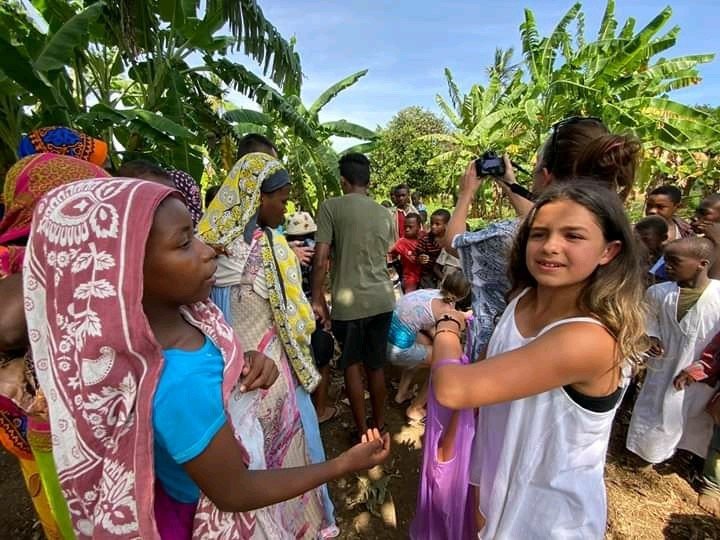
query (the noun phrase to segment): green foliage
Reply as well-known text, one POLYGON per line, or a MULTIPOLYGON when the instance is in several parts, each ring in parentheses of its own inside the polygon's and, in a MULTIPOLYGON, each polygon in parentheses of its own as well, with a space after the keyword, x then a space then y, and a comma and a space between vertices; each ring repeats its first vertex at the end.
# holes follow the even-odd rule
MULTIPOLYGON (((429 163, 447 163, 458 173, 471 158, 488 148, 509 152, 520 163, 530 164, 553 125, 560 120, 572 115, 599 116, 612 132, 635 134, 645 145, 645 159, 638 183, 640 192, 661 181, 676 181, 686 188, 692 183, 692 178, 709 173, 707 162, 698 154, 704 149, 717 147, 720 123, 702 110, 684 105, 671 99, 667 92, 700 83, 698 65, 711 61, 715 55, 702 54, 671 58, 664 56, 676 43, 679 27, 662 32, 672 13, 668 6, 637 32, 633 18, 620 25, 615 16, 615 1, 608 0, 596 39, 587 37, 581 3, 577 3, 570 7, 547 38, 540 35, 533 12, 526 8, 524 21, 520 26, 523 60, 519 68, 510 65, 512 55, 497 51, 494 66, 488 69, 487 85, 474 84, 466 95, 462 94, 446 68, 450 104, 439 95, 436 101, 454 128, 449 137, 443 133, 437 138, 448 143, 450 150, 439 152, 429 163)), ((481 199, 482 204, 495 193, 486 190, 481 199)))
POLYGON ((127 157, 146 156, 187 171, 199 180, 206 163, 221 162, 221 140, 235 135, 234 126, 213 106, 222 100, 227 90, 223 82, 255 98, 277 106, 282 121, 297 123, 292 128, 301 131, 302 119, 291 115, 277 91, 250 70, 225 58, 228 51, 239 46, 260 64, 262 71, 277 84, 297 92, 301 79, 300 61, 292 43, 285 41, 253 0, 234 1, 214 0, 201 7, 200 0, 94 1, 69 3, 56 0, 36 0, 32 3, 47 24, 46 34, 29 16, 20 0, 9 0, 0 6, 0 114, 9 121, 0 128, 0 170, 13 160, 21 133, 39 126, 58 123, 78 127, 109 142, 113 161, 118 162, 120 153, 127 157), (218 35, 228 23, 233 36, 218 35))
POLYGON ((448 127, 444 121, 432 113, 419 107, 409 107, 398 112, 384 129, 380 130, 378 143, 370 155, 373 169, 373 188, 375 193, 388 199, 389 189, 398 184, 407 183, 412 189, 426 196, 434 195, 441 191, 448 182, 450 171, 441 165, 428 165, 428 161, 439 152, 445 150, 447 145, 437 138, 429 139, 422 137, 431 134, 448 134, 448 127))
POLYGON ((262 112, 239 109, 227 111, 224 118, 234 124, 235 133, 239 136, 251 132, 261 133, 273 138, 294 182, 294 195, 304 209, 314 213, 319 203, 329 197, 340 195, 340 182, 338 166, 338 156, 331 146, 331 137, 349 137, 369 141, 363 144, 363 151, 370 151, 374 146, 377 135, 374 131, 343 119, 334 121, 320 122, 319 115, 320 110, 341 92, 358 82, 368 71, 364 70, 346 77, 323 92, 310 107, 305 107, 296 91, 292 90, 282 94, 270 87, 254 91, 254 97, 262 108, 262 112))

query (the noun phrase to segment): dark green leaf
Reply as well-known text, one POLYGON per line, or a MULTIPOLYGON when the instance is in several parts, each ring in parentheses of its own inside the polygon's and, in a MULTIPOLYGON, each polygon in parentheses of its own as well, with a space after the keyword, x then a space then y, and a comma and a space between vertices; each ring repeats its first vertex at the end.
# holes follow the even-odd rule
POLYGON ((42 52, 35 60, 34 65, 37 70, 43 72, 62 69, 71 62, 76 48, 82 45, 87 41, 89 25, 99 17, 104 6, 102 2, 91 5, 70 19, 56 32, 50 38, 42 52))
POLYGON ((312 117, 318 114, 320 110, 342 91, 353 85, 368 73, 368 69, 364 69, 349 76, 334 84, 322 93, 311 106, 308 112, 312 117))
POLYGON ((272 120, 270 116, 261 112, 248 109, 237 109, 226 112, 223 117, 228 121, 236 123, 242 123, 260 125, 268 125, 272 123, 272 120))

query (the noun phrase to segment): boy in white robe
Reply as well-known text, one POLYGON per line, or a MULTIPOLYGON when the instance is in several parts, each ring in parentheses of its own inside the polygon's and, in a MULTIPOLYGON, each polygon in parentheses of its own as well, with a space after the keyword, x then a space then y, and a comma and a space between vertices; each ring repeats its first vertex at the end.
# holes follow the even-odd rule
POLYGON ((710 240, 700 237, 689 237, 670 242, 664 251, 668 275, 672 281, 651 286, 645 295, 649 305, 647 332, 653 343, 648 361, 646 377, 634 407, 627 438, 627 448, 650 463, 660 463, 671 457, 678 448, 686 450, 705 459, 713 428, 713 421, 704 408, 715 390, 707 385, 692 385, 677 391, 672 382, 680 372, 694 362, 720 329, 720 281, 708 278, 708 270, 714 261, 715 247, 710 240))

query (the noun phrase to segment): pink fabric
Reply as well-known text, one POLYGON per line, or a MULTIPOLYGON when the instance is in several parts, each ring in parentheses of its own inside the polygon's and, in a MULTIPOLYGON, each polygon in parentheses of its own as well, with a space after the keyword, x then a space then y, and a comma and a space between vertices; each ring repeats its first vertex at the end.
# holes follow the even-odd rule
MULTIPOLYGON (((32 350, 39 382, 48 400, 55 460, 77 538, 160 539, 153 512, 154 496, 152 401, 164 361, 160 346, 154 338, 142 308, 144 249, 157 206, 175 191, 157 183, 124 179, 107 181, 81 181, 54 190, 41 199, 36 209, 24 270, 25 307, 32 350)), ((223 396, 227 407, 243 366, 243 353, 235 336, 215 305, 207 301, 183 308, 183 316, 212 340, 222 353, 225 361, 223 396)), ((250 538, 255 525, 254 514, 222 514, 203 495, 197 507, 194 537, 218 537, 221 527, 226 538, 250 538)))

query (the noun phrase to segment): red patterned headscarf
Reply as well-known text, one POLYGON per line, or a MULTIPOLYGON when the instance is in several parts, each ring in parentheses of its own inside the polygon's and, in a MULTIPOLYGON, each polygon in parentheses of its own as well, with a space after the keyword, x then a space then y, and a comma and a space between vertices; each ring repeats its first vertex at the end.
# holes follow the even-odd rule
POLYGON ((49 153, 42 153, 26 157, 17 162, 7 173, 3 193, 3 199, 5 206, 5 213, 0 223, 0 279, 19 271, 22 265, 25 244, 29 234, 33 211, 40 198, 53 188, 79 180, 110 177, 108 173, 100 167, 89 162, 72 157, 49 153))
MULTIPOLYGON (((39 383, 48 400, 53 438, 53 452, 63 493, 66 497, 77 538, 158 539, 158 534, 152 510, 154 493, 152 402, 163 365, 163 356, 142 308, 144 250, 157 207, 175 191, 157 183, 124 179, 120 180, 78 182, 52 191, 37 205, 23 273, 28 332, 39 383)), ((255 411, 259 392, 240 393, 237 386, 244 362, 242 351, 232 329, 225 322, 218 308, 208 300, 181 309, 186 320, 201 330, 218 348, 224 357, 223 400, 239 446, 251 468, 264 468, 262 433, 255 411)), ((241 514, 222 513, 203 495, 196 510, 194 535, 202 537, 250 538, 257 527, 263 530, 267 509, 241 514)))

